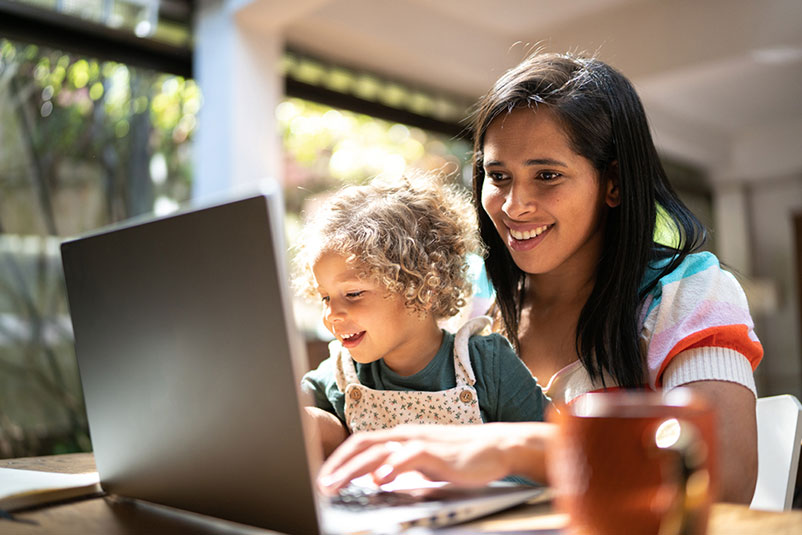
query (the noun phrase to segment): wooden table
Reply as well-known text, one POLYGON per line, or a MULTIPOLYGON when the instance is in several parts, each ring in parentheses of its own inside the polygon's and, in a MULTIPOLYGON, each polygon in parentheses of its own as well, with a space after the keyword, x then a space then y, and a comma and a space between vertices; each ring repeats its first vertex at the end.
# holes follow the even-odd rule
MULTIPOLYGON (((231 534, 266 535, 274 532, 192 514, 145 506, 134 502, 104 497, 77 500, 20 512, 14 515, 18 521, 0 520, 0 533, 4 535, 80 534, 87 535, 101 534, 106 535, 157 534, 166 533, 180 535, 231 534)), ((749 510, 746 506, 720 503, 713 506, 708 535, 802 535, 802 511, 797 510, 781 513, 749 510)), ((438 531, 442 535, 494 534, 561 534, 566 522, 565 516, 552 511, 548 504, 522 506, 474 522, 438 531)), ((93 454, 71 454, 67 455, 0 460, 0 467, 71 473, 95 471, 93 454)))

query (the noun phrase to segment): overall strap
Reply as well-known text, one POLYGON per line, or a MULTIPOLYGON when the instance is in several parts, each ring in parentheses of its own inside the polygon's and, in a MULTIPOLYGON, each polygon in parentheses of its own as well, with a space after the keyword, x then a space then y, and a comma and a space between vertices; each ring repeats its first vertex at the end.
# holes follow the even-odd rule
POLYGON ((359 384, 359 382, 355 366, 348 350, 342 347, 341 343, 337 340, 334 340, 328 344, 330 358, 335 358, 335 377, 338 387, 341 392, 345 392, 346 388, 349 384, 359 384))
POLYGON ((471 336, 480 332, 487 327, 491 325, 491 319, 486 316, 478 316, 467 321, 456 333, 454 343, 455 365, 455 370, 457 385, 464 384, 474 385, 476 381, 475 375, 471 365, 468 343, 471 336))

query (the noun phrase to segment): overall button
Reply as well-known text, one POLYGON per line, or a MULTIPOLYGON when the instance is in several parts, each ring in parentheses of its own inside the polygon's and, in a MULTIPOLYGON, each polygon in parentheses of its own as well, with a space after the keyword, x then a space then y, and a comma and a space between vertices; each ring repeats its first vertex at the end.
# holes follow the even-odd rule
POLYGON ((467 403, 471 403, 473 399, 473 395, 471 391, 468 390, 464 390, 466 391, 462 391, 459 395, 459 398, 462 402, 467 403))
POLYGON ((355 388, 350 391, 350 398, 355 401, 359 401, 361 399, 362 395, 362 394, 361 390, 355 388))

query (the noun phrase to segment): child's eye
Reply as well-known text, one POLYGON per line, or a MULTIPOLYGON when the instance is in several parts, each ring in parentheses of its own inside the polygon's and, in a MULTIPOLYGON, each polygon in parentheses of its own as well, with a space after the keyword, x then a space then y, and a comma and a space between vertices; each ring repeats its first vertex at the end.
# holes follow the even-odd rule
POLYGON ((323 303, 328 303, 330 301, 330 297, 328 296, 321 296, 321 298, 320 298, 323 303))
POLYGON ((347 298, 358 298, 364 294, 364 291, 355 291, 353 292, 349 292, 345 294, 347 298))

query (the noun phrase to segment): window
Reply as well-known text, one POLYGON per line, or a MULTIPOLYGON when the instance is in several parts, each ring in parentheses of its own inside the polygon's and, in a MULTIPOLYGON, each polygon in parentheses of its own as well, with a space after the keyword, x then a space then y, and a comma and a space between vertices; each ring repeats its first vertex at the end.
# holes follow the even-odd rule
POLYGON ((74 353, 58 244, 62 239, 143 213, 166 211, 189 198, 191 191, 191 140, 202 98, 193 80, 110 61, 102 61, 35 45, 0 39, 0 266, 0 456, 6 457, 89 450, 86 421, 74 353))

